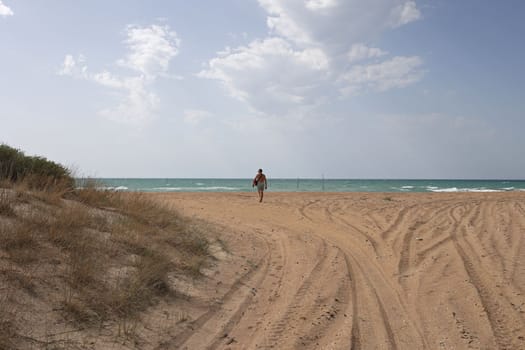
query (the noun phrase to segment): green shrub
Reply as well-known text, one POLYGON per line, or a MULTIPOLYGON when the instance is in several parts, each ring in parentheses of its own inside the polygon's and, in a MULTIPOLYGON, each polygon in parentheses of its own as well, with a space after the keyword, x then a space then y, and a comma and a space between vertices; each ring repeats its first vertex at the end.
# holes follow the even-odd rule
POLYGON ((4 144, 0 144, 0 180, 11 182, 25 182, 30 188, 43 189, 47 189, 57 187, 74 187, 74 179, 71 175, 70 170, 60 164, 51 161, 43 157, 35 156, 27 156, 21 151, 4 144))

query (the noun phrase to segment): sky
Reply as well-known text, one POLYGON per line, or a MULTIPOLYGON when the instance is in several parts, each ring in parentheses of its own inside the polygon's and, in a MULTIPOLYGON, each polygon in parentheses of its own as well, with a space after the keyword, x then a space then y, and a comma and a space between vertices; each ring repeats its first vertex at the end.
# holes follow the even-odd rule
POLYGON ((44 1, 0 0, 0 142, 70 166, 78 176, 110 177, 251 178, 260 167, 272 178, 411 178, 525 179, 525 41, 524 0, 485 1, 473 0, 242 0, 142 1, 136 0, 44 1))

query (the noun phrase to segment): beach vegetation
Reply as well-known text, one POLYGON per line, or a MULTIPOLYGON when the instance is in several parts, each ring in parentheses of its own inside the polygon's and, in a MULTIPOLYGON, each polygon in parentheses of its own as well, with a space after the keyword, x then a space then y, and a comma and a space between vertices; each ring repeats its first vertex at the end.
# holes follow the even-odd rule
POLYGON ((148 194, 105 190, 94 180, 85 180, 80 187, 73 187, 71 172, 61 165, 39 157, 27 157, 22 152, 1 144, 0 151, 0 174, 2 181, 0 189, 0 283, 3 287, 0 291, 0 349, 31 348, 48 340, 32 338, 31 333, 37 322, 46 323, 40 327, 62 324, 62 329, 114 329, 115 336, 130 337, 140 327, 143 315, 160 303, 169 303, 177 299, 177 286, 169 277, 178 275, 196 278, 202 276, 201 270, 210 262, 209 243, 210 227, 196 219, 184 217, 176 211, 148 194), (46 305, 48 312, 45 317, 34 317, 31 305, 46 305), (36 323, 19 322, 27 317, 36 323))
POLYGON ((62 165, 40 156, 29 156, 20 150, 16 149, 5 144, 0 144, 0 181, 7 183, 21 183, 33 189, 43 189, 72 188, 74 185, 74 179, 69 169, 62 165))

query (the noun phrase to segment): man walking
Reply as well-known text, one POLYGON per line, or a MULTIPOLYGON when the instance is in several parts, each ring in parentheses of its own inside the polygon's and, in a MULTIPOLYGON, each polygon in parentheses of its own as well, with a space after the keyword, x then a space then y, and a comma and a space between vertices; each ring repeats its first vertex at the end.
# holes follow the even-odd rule
POLYGON ((252 185, 252 187, 257 187, 259 198, 259 202, 263 201, 264 190, 267 189, 267 179, 265 174, 263 174, 263 170, 259 169, 257 174, 254 179, 252 185))

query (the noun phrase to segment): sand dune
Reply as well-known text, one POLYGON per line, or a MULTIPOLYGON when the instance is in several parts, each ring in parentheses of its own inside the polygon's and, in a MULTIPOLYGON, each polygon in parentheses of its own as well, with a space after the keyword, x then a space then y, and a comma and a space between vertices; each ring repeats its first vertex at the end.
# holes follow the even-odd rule
POLYGON ((268 193, 264 203, 259 204, 252 193, 222 194, 180 194, 157 194, 158 198, 169 202, 186 214, 198 216, 222 226, 232 234, 229 243, 232 255, 244 259, 246 266, 234 276, 226 292, 217 297, 215 306, 195 319, 190 328, 174 337, 171 345, 184 349, 214 348, 227 349, 525 349, 525 193, 453 194, 283 193, 268 193))

